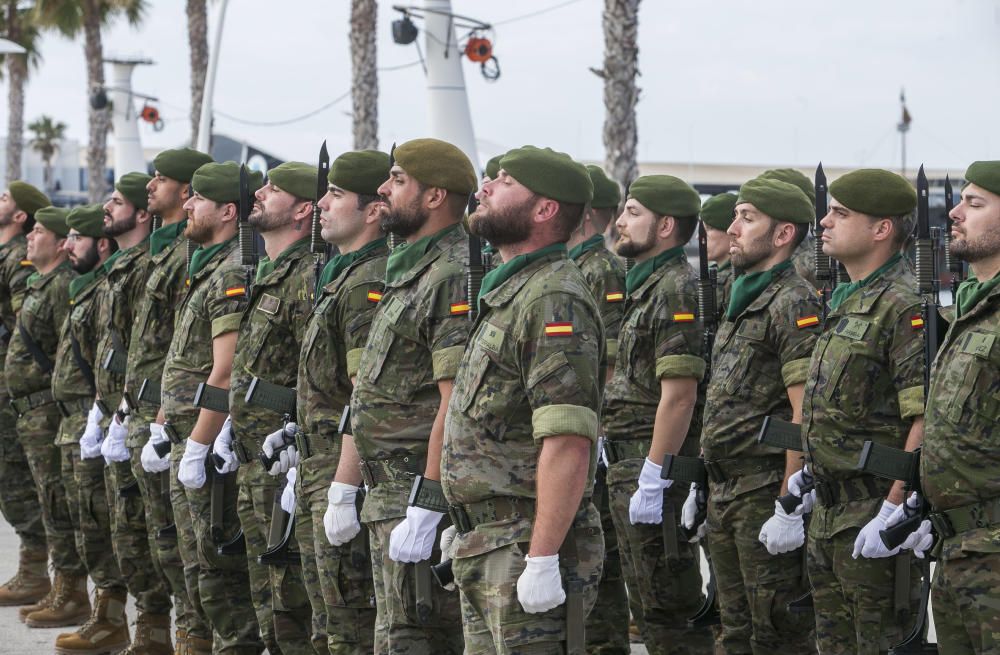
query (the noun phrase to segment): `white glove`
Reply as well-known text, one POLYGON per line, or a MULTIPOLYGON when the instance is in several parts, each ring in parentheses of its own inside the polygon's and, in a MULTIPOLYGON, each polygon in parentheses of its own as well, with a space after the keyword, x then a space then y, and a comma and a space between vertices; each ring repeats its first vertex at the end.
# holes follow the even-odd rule
POLYGON ((408 506, 406 512, 406 518, 391 531, 389 546, 389 556, 394 561, 402 563, 416 563, 430 558, 436 535, 436 527, 445 514, 413 506, 408 506))
POLYGON ((359 488, 356 486, 333 481, 328 491, 328 506, 323 519, 327 540, 334 546, 339 546, 349 542, 360 533, 361 528, 356 509, 356 498, 359 488))
POLYGON ((281 496, 280 503, 282 509, 290 514, 294 514, 296 499, 295 489, 294 489, 297 477, 297 469, 293 467, 287 470, 286 479, 286 483, 281 496))
POLYGON ((239 461, 232 449, 233 436, 231 418, 227 416, 223 426, 216 438, 213 445, 213 453, 224 459, 224 464, 220 467, 216 465, 216 471, 221 474, 228 474, 236 471, 240 465, 239 461))
POLYGON ((788 490, 792 495, 802 498, 803 514, 811 513, 816 497, 816 492, 814 488, 804 495, 802 490, 805 485, 813 483, 813 478, 808 469, 808 465, 804 465, 801 469, 795 472, 788 480, 788 490))
POLYGON ((634 525, 641 523, 654 524, 662 524, 663 491, 670 488, 672 480, 662 480, 661 475, 662 467, 645 458, 643 466, 638 481, 638 488, 631 498, 629 506, 629 521, 634 525))
POLYGON ((559 569, 559 557, 558 554, 550 556, 525 557, 526 567, 517 580, 517 597, 524 611, 533 614, 546 612, 564 603, 566 598, 559 569))
POLYGON ((895 504, 884 500, 877 516, 872 519, 862 528, 855 541, 852 557, 856 559, 860 556, 867 558, 883 558, 895 555, 900 551, 899 547, 889 550, 882 541, 879 532, 885 529, 889 518, 897 508, 895 504))
POLYGON ((690 541, 694 544, 704 537, 707 529, 705 519, 695 527, 695 523, 699 510, 699 487, 697 483, 691 483, 689 493, 683 505, 681 515, 681 525, 689 531, 695 531, 694 537, 690 541))
POLYGON ((189 438, 186 442, 185 449, 180 462, 178 472, 178 480, 186 487, 192 489, 198 489, 204 486, 206 479, 205 461, 211 446, 207 444, 202 444, 189 438))
POLYGON ((100 427, 100 421, 103 420, 103 414, 96 403, 95 403, 89 412, 85 429, 79 443, 81 451, 81 459, 90 459, 95 458, 101 455, 100 449, 101 443, 104 437, 103 431, 100 427))
POLYGON ((791 514, 787 514, 779 502, 775 500, 775 512, 763 525, 757 538, 766 548, 771 555, 776 555, 789 552, 803 546, 805 539, 804 520, 803 522, 804 504, 799 504, 791 514))
MULTIPOLYGON (((290 438, 294 436, 299 429, 294 422, 289 422, 283 428, 272 433, 267 436, 262 446, 262 450, 267 457, 272 457, 275 451, 284 446, 286 437, 290 438)), ((277 476, 287 472, 298 464, 299 456, 295 445, 291 444, 279 454, 279 458, 271 467, 268 473, 272 476, 277 476)))
POLYGON ((127 426, 128 418, 125 419, 125 424, 118 423, 117 418, 113 418, 108 428, 107 435, 100 448, 100 453, 104 456, 106 463, 128 461, 130 456, 128 448, 125 445, 125 440, 127 436, 128 430, 127 426))
POLYGON ((933 546, 934 536, 931 532, 932 526, 930 520, 924 519, 916 530, 910 534, 900 547, 903 550, 912 550, 915 556, 922 559, 926 556, 926 552, 933 546))
POLYGON ((140 459, 144 470, 149 473, 154 474, 164 472, 170 468, 169 454, 161 458, 154 449, 154 444, 168 441, 161 424, 155 423, 149 423, 150 434, 150 438, 144 446, 141 453, 140 459))

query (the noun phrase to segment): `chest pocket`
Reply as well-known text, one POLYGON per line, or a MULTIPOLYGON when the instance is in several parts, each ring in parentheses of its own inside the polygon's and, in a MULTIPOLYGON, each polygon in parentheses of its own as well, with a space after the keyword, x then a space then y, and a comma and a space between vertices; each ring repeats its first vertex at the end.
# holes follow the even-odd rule
POLYGON ((145 314, 138 317, 136 324, 142 325, 143 333, 156 330, 159 321, 168 302, 166 277, 167 279, 167 272, 163 266, 159 266, 152 269, 150 276, 145 288, 145 298, 143 304, 145 314))
MULTIPOLYGON (((397 340, 397 333, 406 333, 404 325, 412 323, 412 310, 406 303, 397 296, 392 296, 386 303, 385 307, 377 314, 372 326, 372 330, 366 350, 366 357, 371 363, 368 369, 367 377, 370 382, 376 382, 384 369, 390 351, 397 340)), ((416 326, 411 326, 414 333, 416 326)))
POLYGON ((755 387, 757 369, 761 363, 762 355, 759 351, 763 347, 767 333, 767 323, 764 319, 748 320, 744 319, 736 329, 735 334, 731 337, 733 353, 730 365, 723 364, 718 372, 725 377, 724 389, 727 395, 745 399, 752 395, 755 387))
POLYGON ((947 411, 949 420, 956 424, 971 422, 977 417, 993 422, 997 421, 1000 416, 1000 340, 996 333, 971 331, 960 337, 957 347, 956 364, 960 361, 955 374, 949 374, 945 381, 945 387, 950 395, 950 400, 947 411))
POLYGON ((250 371, 259 372, 259 366, 269 343, 273 344, 276 339, 280 339, 282 330, 282 316, 285 309, 285 300, 263 292, 250 312, 249 320, 250 324, 248 332, 249 336, 246 343, 247 353, 247 360, 250 364, 250 371))
POLYGON ((822 372, 825 368, 826 375, 821 375, 820 382, 823 386, 823 395, 825 399, 834 403, 849 416, 862 416, 871 400, 868 396, 873 384, 883 373, 883 365, 877 351, 880 341, 875 322, 866 316, 850 315, 840 318, 832 330, 824 354, 824 361, 830 363, 820 367, 822 372))

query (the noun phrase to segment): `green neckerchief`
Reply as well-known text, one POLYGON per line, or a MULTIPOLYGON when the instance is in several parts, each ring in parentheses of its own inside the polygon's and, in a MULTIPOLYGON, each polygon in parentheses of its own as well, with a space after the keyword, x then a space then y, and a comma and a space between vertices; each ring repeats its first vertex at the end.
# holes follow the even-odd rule
POLYGON ((30 287, 34 281, 42 277, 42 274, 36 270, 36 271, 29 275, 26 281, 26 286, 30 287))
POLYGON ((835 310, 849 297, 857 290, 867 285, 882 275, 899 261, 903 255, 896 253, 880 267, 862 280, 854 282, 838 284, 832 293, 829 301, 831 310, 835 310))
POLYGON ((497 288, 518 272, 534 262, 554 253, 565 254, 567 249, 564 242, 558 242, 529 253, 517 256, 486 274, 483 279, 477 299, 477 305, 480 305, 483 297, 493 290, 497 288))
POLYGON ((226 241, 207 247, 200 246, 193 252, 188 267, 188 278, 191 279, 211 261, 218 252, 232 244, 236 237, 233 237, 226 241))
POLYGON ((568 251, 568 258, 575 261, 577 259, 585 253, 590 251, 603 244, 604 240, 603 235, 594 235, 594 236, 575 246, 568 251))
POLYGON ((380 238, 366 244, 359 249, 350 253, 336 255, 329 260, 323 269, 317 284, 317 289, 321 289, 326 285, 335 279, 345 270, 360 258, 371 251, 386 245, 386 238, 380 238))
POLYGON ((791 259, 782 262, 767 270, 745 274, 735 279, 732 285, 729 302, 726 312, 726 318, 731 321, 740 315, 753 301, 757 299, 770 284, 778 273, 792 267, 791 259))
POLYGON ((89 272, 78 276, 70 281, 68 289, 70 301, 73 301, 79 293, 92 282, 104 275, 103 267, 98 266, 89 272))
POLYGON ((108 258, 99 268, 103 270, 103 274, 109 273, 116 260, 126 252, 132 249, 130 248, 123 250, 118 250, 111 254, 108 258))
POLYGON ((301 246, 308 245, 310 238, 307 236, 295 242, 279 254, 273 261, 266 255, 259 260, 256 271, 255 283, 259 282, 276 269, 278 264, 289 255, 298 250, 301 246))
POLYGON ((971 276, 961 283, 958 288, 956 295, 955 302, 959 317, 963 316, 974 307, 996 287, 1000 282, 1000 272, 992 278, 984 282, 980 282, 975 276, 971 276))
POLYGON ((653 272, 669 261, 675 258, 683 255, 683 246, 678 246, 669 249, 652 258, 640 263, 638 263, 629 270, 626 276, 626 289, 628 294, 630 294, 641 286, 653 272))
POLYGON ((150 234, 150 255, 155 256, 161 252, 181 234, 187 225, 187 218, 179 222, 164 226, 155 231, 150 234))
POLYGON ((401 243, 393 249, 388 258, 386 272, 386 282, 390 284, 396 281, 413 268, 431 249, 434 245, 453 232, 461 227, 461 223, 456 223, 445 228, 434 234, 420 239, 413 243, 401 243))

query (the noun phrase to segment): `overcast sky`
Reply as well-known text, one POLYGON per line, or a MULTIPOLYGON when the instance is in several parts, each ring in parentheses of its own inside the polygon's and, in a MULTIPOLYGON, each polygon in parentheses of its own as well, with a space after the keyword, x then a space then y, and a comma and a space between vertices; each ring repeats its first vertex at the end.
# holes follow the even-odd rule
MULTIPOLYGON (((962 168, 974 159, 1000 159, 997 113, 1000 106, 1000 4, 995 0, 839 0, 820 3, 797 0, 645 0, 640 7, 639 161, 813 165, 819 160, 837 165, 899 166, 899 91, 904 86, 913 123, 908 139, 908 163, 962 168)), ((551 146, 582 159, 604 159, 602 82, 587 69, 603 65, 602 0, 578 0, 551 12, 497 26, 494 49, 503 70, 499 82, 485 82, 476 64, 466 61, 464 68, 481 159, 526 143, 551 146)), ((306 113, 349 91, 348 0, 231 0, 226 18, 215 100, 217 110, 247 120, 278 121, 306 113)), ((147 56, 156 62, 133 75, 135 90, 159 97, 165 128, 159 133, 144 125, 140 130, 145 147, 173 147, 188 139, 189 69, 184 3, 174 0, 152 0, 143 25, 136 31, 122 21, 104 32, 105 56, 147 56)), ((70 137, 86 140, 86 88, 82 44, 52 34, 42 41, 43 65, 32 73, 27 92, 26 122, 46 113, 68 124, 70 137)), ((351 147, 349 99, 309 119, 283 127, 249 127, 217 115, 214 130, 249 142, 286 159, 314 160, 320 141, 328 139, 334 153, 351 147)), ((382 147, 426 134, 424 75, 417 66, 380 73, 379 132, 382 147)), ((507 0, 503 2, 453 1, 453 10, 493 24, 563 2, 559 0, 507 0)), ((378 62, 386 68, 417 61, 417 49, 392 43, 390 24, 398 15, 387 1, 379 3, 378 62)), ((7 125, 6 102, 0 103, 0 125, 7 125)))

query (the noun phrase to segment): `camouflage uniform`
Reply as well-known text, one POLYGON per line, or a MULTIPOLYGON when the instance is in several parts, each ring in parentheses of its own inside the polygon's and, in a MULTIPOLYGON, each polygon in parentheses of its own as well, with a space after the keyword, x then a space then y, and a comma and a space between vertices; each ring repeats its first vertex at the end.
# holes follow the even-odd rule
MULTIPOLYGON (((287 388, 294 388, 299 355, 307 316, 312 306, 314 277, 308 239, 301 239, 271 261, 260 261, 248 307, 242 317, 233 367, 229 402, 234 436, 234 450, 242 463, 238 471, 239 490, 237 508, 246 542, 251 593, 266 646, 273 652, 278 645, 285 655, 314 652, 311 642, 311 609, 302 578, 302 565, 270 566, 258 563, 258 557, 268 548, 267 535, 271 521, 274 496, 282 493, 285 477, 272 477, 256 459, 264 440, 281 420, 281 414, 272 409, 248 404, 245 398, 253 377, 287 388)), ((298 551, 294 537, 288 549, 298 551)))
POLYGON ((923 414, 924 361, 922 331, 912 318, 920 313, 919 298, 914 291, 916 282, 900 259, 879 276, 847 297, 827 318, 813 353, 804 394, 802 431, 811 468, 816 478, 817 495, 808 532, 808 566, 815 607, 817 636, 820 653, 877 652, 901 640, 918 595, 919 571, 910 565, 911 607, 893 607, 895 559, 909 557, 909 553, 882 559, 850 558, 859 530, 876 515, 891 486, 892 482, 859 472, 857 464, 865 440, 902 448, 914 418, 923 414))
POLYGON ((945 513, 955 535, 941 534, 941 518, 936 519, 941 540, 933 593, 933 611, 940 652, 961 655, 999 652, 1000 646, 1000 590, 996 582, 1000 564, 1000 531, 997 518, 1000 505, 1000 481, 996 473, 1000 464, 1000 433, 997 429, 1000 415, 1000 285, 953 322, 932 367, 921 462, 923 490, 935 513, 945 513))
POLYGON ((721 644, 727 654, 786 652, 811 653, 814 622, 811 612, 788 613, 786 604, 806 594, 801 549, 772 557, 758 539, 761 525, 773 514, 775 498, 780 494, 785 468, 785 451, 756 443, 763 419, 770 414, 791 421, 791 408, 785 388, 804 383, 822 312, 815 291, 789 267, 775 274, 771 283, 734 321, 725 321, 719 329, 712 356, 712 377, 707 390, 701 444, 705 459, 727 479, 710 480, 708 504, 708 544, 716 579, 723 630, 721 644))
POLYGON ((300 356, 297 387, 299 425, 303 432, 299 442, 308 445, 308 452, 300 452, 296 493, 299 505, 296 530, 302 555, 304 579, 312 604, 314 633, 326 637, 331 655, 370 655, 374 648, 374 627, 376 615, 368 532, 364 530, 349 543, 336 547, 327 540, 323 520, 328 505, 327 492, 339 461, 342 442, 337 431, 344 406, 350 403, 351 377, 355 376, 374 313, 384 288, 385 269, 388 252, 384 240, 380 239, 358 251, 357 258, 325 287, 308 323, 300 356))
POLYGON ((585 277, 567 261, 562 244, 539 251, 536 258, 481 297, 481 312, 457 376, 447 415, 442 460, 442 486, 453 511, 466 516, 456 524, 453 571, 461 594, 466 653, 562 652, 567 635, 567 603, 542 614, 526 614, 517 599, 516 586, 532 534, 538 455, 547 436, 573 434, 593 440, 585 495, 561 550, 560 565, 565 590, 573 578, 581 582, 585 615, 596 601, 604 555, 599 513, 590 498, 593 488, 599 419, 595 408, 599 406, 606 364, 604 335, 598 307, 585 277), (515 508, 483 518, 483 510, 491 503, 515 508))
MULTIPOLYGON (((404 246, 411 254, 424 252, 400 278, 388 281, 371 327, 370 336, 362 354, 351 404, 353 435, 363 464, 362 471, 369 489, 360 518, 371 531, 372 566, 378 611, 374 652, 399 654, 462 653, 459 596, 436 587, 431 591, 432 610, 423 622, 416 612, 415 574, 425 565, 394 563, 388 556, 390 533, 404 518, 414 475, 424 473, 428 439, 441 402, 437 381, 455 379, 470 327, 465 276, 468 259, 468 234, 459 226, 446 228, 427 240, 404 246)), ((440 555, 437 538, 430 561, 437 562, 440 555)), ((449 522, 443 519, 437 528, 439 537, 449 522)))
POLYGON ((60 415, 51 392, 51 368, 59 340, 59 329, 69 311, 68 284, 75 275, 66 262, 47 274, 33 274, 28 280, 27 292, 6 354, 5 371, 12 406, 18 412, 17 433, 33 477, 52 564, 56 571, 70 577, 84 577, 87 573, 76 549, 75 536, 62 480, 60 451, 55 442, 59 427, 60 415), (33 340, 46 362, 44 369, 29 350, 27 342, 22 336, 22 330, 33 340))
MULTIPOLYGON (((694 319, 697 305, 696 274, 681 253, 662 263, 643 284, 629 294, 614 375, 604 394, 604 423, 607 434, 605 449, 609 462, 608 485, 631 610, 650 654, 711 653, 714 644, 708 628, 689 629, 685 620, 696 613, 704 601, 698 549, 687 542, 677 544, 677 557, 666 557, 662 526, 649 524, 632 525, 629 518, 629 500, 638 488, 638 477, 650 445, 656 410, 661 396, 660 379, 664 377, 691 377, 701 380, 705 370, 701 327, 694 319)), ((702 389, 680 455, 697 456, 704 396, 702 389)), ((688 489, 675 484, 664 495, 664 514, 678 520, 688 489)))
MULTIPOLYGON (((240 526, 236 512, 237 483, 235 474, 219 475, 209 466, 207 483, 199 489, 184 488, 196 538, 193 543, 182 537, 179 543, 183 559, 197 563, 194 580, 188 578, 188 583, 197 585, 201 605, 213 629, 216 651, 226 653, 259 653, 263 646, 259 636, 259 625, 251 604, 246 559, 243 553, 218 555, 217 546, 230 540, 238 534, 240 526), (224 507, 221 541, 216 544, 211 533, 211 496, 215 484, 221 484, 224 507)), ((205 382, 213 366, 213 339, 238 329, 240 317, 247 301, 245 272, 236 261, 239 252, 237 240, 227 242, 192 278, 176 314, 174 334, 164 365, 161 387, 161 400, 165 418, 182 437, 190 434, 201 410, 193 405, 194 395, 200 383, 205 382)))
MULTIPOLYGON (((211 639, 211 631, 197 597, 197 561, 182 562, 177 541, 182 538, 195 540, 183 486, 176 482, 176 470, 183 448, 174 447, 171 454, 172 470, 150 475, 141 467, 141 450, 150 437, 148 425, 155 421, 160 402, 158 389, 164 362, 174 330, 175 309, 185 290, 187 246, 182 234, 187 220, 160 228, 151 234, 149 241, 149 257, 140 258, 130 271, 124 271, 119 283, 127 302, 120 303, 132 311, 131 334, 129 338, 125 386, 136 405, 132 410, 126 444, 130 451, 130 467, 141 491, 149 553, 153 565, 146 565, 147 572, 157 571, 161 580, 149 579, 147 593, 155 596, 157 609, 147 608, 148 613, 161 613, 173 596, 177 628, 195 638, 211 639), (147 378, 155 390, 139 401, 139 391, 147 378)), ((133 517, 137 527, 139 517, 133 517)))
MULTIPOLYGON (((610 508, 606 482, 607 467, 599 461, 594 493, 595 503, 600 513, 605 543, 604 563, 595 607, 589 615, 586 630, 588 652, 594 655, 627 655, 630 651, 628 632, 628 601, 622 573, 616 534, 610 508)), ((570 257, 580 268, 602 313, 601 317, 606 336, 608 364, 613 368, 618 345, 618 336, 623 312, 625 295, 625 270, 623 261, 605 248, 603 235, 596 235, 570 251, 570 257)))
POLYGON ((720 322, 724 317, 731 293, 732 286, 735 279, 734 269, 730 261, 728 261, 717 267, 716 276, 716 302, 720 318, 720 322))
MULTIPOLYGON (((45 533, 34 484, 24 451, 16 432, 16 414, 9 404, 6 380, 0 387, 0 509, 8 523, 13 527, 19 537, 22 556, 29 553, 44 554, 47 550, 45 533)), ((34 268, 26 256, 26 238, 19 234, 0 247, 0 315, 3 325, 0 331, 5 333, 0 339, 0 362, 6 359, 6 352, 11 336, 16 330, 16 315, 20 310, 26 288, 26 280, 34 272, 34 268)), ((0 376, 4 365, 0 364, 0 376)))
POLYGON ((793 253, 792 260, 796 273, 810 284, 813 289, 817 289, 818 285, 815 275, 816 256, 815 247, 815 237, 810 232, 796 248, 793 253))

